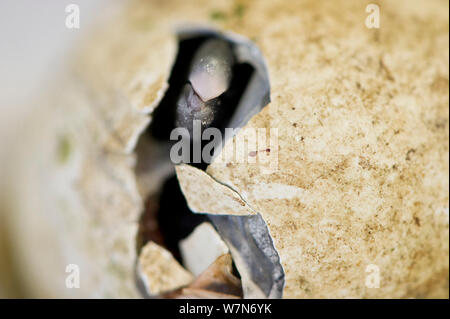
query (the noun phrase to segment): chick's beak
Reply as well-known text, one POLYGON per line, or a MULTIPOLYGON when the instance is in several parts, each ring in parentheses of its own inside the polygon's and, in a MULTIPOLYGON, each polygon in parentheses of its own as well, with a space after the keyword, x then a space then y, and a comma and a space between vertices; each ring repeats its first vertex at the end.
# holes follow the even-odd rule
POLYGON ((204 107, 205 103, 200 97, 194 90, 191 84, 186 84, 184 88, 183 93, 181 99, 184 99, 184 102, 180 102, 186 104, 185 107, 186 107, 192 111, 198 111, 204 107))

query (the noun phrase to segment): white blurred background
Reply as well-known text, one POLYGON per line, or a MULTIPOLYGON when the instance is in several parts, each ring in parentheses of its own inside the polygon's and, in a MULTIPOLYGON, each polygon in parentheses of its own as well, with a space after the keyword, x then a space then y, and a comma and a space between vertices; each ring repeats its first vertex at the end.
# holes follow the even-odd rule
POLYGON ((106 10, 110 10, 112 6, 119 7, 127 0, 74 0, 70 1, 60 0, 0 0, 0 6, 0 298, 7 297, 24 297, 16 284, 21 279, 14 277, 14 270, 8 260, 10 256, 8 249, 7 237, 2 220, 3 213, 2 196, 6 196, 1 190, 7 190, 9 186, 3 177, 5 156, 11 148, 14 140, 14 133, 22 130, 20 118, 33 108, 34 97, 54 82, 58 73, 71 57, 71 51, 83 35, 89 33, 96 21, 103 16, 106 10), (80 29, 68 29, 65 22, 68 14, 65 9, 68 4, 78 4, 80 11, 80 29))
POLYGON ((44 83, 51 81, 52 77, 70 54, 70 49, 75 45, 82 34, 88 32, 96 18, 101 17, 105 5, 125 3, 125 0, 74 0, 70 1, 62 0, 0 0, 0 150, 17 124, 17 118, 32 105, 32 100, 44 83), (67 14, 64 9, 70 4, 77 4, 80 9, 80 29, 67 29, 65 23, 67 14))

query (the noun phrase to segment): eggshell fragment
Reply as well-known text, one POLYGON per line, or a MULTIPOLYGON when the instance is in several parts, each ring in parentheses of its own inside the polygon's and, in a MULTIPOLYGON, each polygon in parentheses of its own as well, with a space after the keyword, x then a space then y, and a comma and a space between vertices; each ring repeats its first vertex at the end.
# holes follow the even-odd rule
POLYGON ((169 251, 158 245, 152 242, 148 242, 142 249, 139 259, 139 271, 146 287, 150 295, 158 295, 190 284, 194 279, 193 275, 184 269, 175 259, 169 251))

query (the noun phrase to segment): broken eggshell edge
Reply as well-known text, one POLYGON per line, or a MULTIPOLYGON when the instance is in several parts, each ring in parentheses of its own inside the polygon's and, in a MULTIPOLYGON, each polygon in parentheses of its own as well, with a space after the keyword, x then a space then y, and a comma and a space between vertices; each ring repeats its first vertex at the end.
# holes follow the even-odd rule
MULTIPOLYGON (((439 12, 447 12, 448 5, 415 3, 415 10, 407 2, 385 3, 382 8, 391 14, 383 23, 392 27, 373 30, 364 27, 361 14, 366 7, 356 1, 342 1, 335 5, 339 14, 322 2, 306 2, 297 6, 277 1, 260 3, 246 2, 246 9, 240 25, 232 17, 217 24, 250 38, 255 37, 266 59, 271 81, 272 102, 244 126, 251 128, 278 128, 278 168, 270 174, 256 165, 233 161, 226 163, 213 161, 206 171, 186 176, 184 168, 177 171, 181 185, 184 179, 201 179, 204 173, 233 190, 266 221, 286 274, 286 283, 283 298, 415 298, 433 297, 448 298, 449 238, 448 217, 448 73, 448 18, 439 12), (435 21, 432 27, 424 22, 413 27, 416 15, 435 21), (311 10, 327 17, 329 23, 309 18, 311 10), (375 268, 379 275, 379 288, 368 283, 375 268), (413 44, 426 40, 427 46, 419 48, 413 44), (277 23, 267 23, 275 11, 277 23), (418 69, 406 68, 405 58, 418 69), (309 30, 305 34, 294 30, 309 30), (351 22, 343 24, 341 18, 351 22)), ((205 195, 196 191, 183 190, 191 207, 209 211, 207 205, 197 206, 194 202, 205 195)), ((228 141, 221 153, 233 154, 232 142, 228 141)), ((223 12, 231 12, 231 7, 224 6, 223 12)), ((220 199, 223 194, 217 193, 213 198, 220 199)), ((264 152, 257 152, 257 157, 264 156, 264 152)))

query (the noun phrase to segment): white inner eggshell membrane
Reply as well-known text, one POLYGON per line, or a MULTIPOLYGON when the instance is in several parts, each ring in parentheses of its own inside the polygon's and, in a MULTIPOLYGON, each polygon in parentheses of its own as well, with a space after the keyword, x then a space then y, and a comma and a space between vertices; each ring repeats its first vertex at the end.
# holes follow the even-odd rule
POLYGON ((193 88, 203 101, 207 101, 217 97, 226 91, 228 88, 231 77, 231 66, 233 59, 231 49, 223 41, 217 40, 209 40, 201 46, 194 57, 189 78, 193 88))
POLYGON ((197 227, 188 237, 180 242, 179 245, 183 261, 188 270, 192 272, 196 276, 200 275, 205 270, 220 256, 229 252, 228 247, 210 223, 204 222, 197 227))

